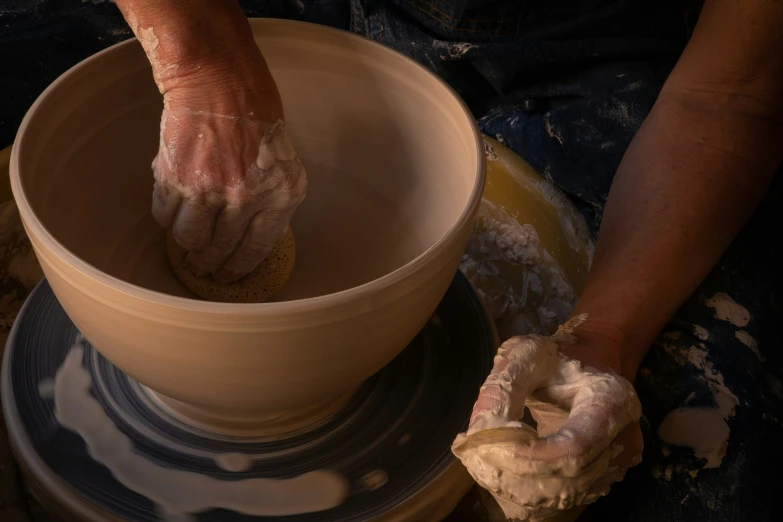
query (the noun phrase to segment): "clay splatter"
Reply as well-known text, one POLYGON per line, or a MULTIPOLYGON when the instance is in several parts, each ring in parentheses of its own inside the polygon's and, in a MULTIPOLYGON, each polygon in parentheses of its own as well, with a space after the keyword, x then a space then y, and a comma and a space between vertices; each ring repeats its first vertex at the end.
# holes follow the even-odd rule
POLYGON ((216 456, 214 460, 217 466, 226 471, 233 472, 244 472, 251 468, 253 463, 253 458, 252 456, 240 453, 224 453, 216 456))
POLYGON ((744 307, 737 303, 726 293, 720 292, 714 295, 705 301, 706 306, 714 309, 714 317, 720 320, 726 321, 741 329, 750 323, 750 313, 744 307))
POLYGON ((544 117, 545 117, 544 124, 547 135, 554 139, 558 141, 560 145, 564 145, 564 140, 561 134, 555 130, 552 124, 549 119, 549 113, 546 113, 544 117))
POLYGON ((703 327, 699 325, 692 325, 694 335, 700 340, 705 341, 709 339, 710 333, 703 327))
POLYGON ((485 153, 485 155, 488 161, 498 161, 498 156, 491 145, 486 141, 484 141, 485 153))
POLYGON ((575 303, 576 295, 561 268, 542 246, 535 228, 528 224, 522 225, 502 210, 484 199, 481 205, 472 237, 461 264, 460 268, 477 291, 495 322, 502 340, 517 335, 534 333, 551 334, 567 319, 575 303), (507 274, 516 274, 514 281, 507 274))
POLYGON ((664 343, 667 339, 675 340, 682 336, 678 331, 664 337, 662 345, 665 351, 674 357, 680 365, 691 364, 701 372, 701 378, 708 386, 712 393, 716 406, 712 408, 679 408, 669 413, 662 423, 659 432, 660 439, 668 444, 692 447, 696 456, 707 460, 706 468, 716 467, 720 465, 728 444, 730 430, 726 421, 735 415, 736 408, 739 404, 739 400, 725 384, 723 376, 708 359, 708 353, 704 344, 693 345, 685 349, 664 343), (701 429, 702 425, 708 425, 713 427, 705 432, 701 429), (721 438, 720 444, 714 438, 721 438))
POLYGON ((388 474, 382 470, 373 470, 362 477, 359 482, 363 490, 374 491, 384 486, 388 481, 388 474))
POLYGON ((62 426, 83 438, 90 456, 96 461, 104 465, 122 485, 155 503, 165 519, 182 522, 195 520, 194 514, 220 507, 250 515, 263 516, 282 516, 316 512, 333 508, 342 503, 349 491, 347 480, 339 474, 321 469, 287 479, 263 479, 257 478, 229 481, 220 480, 201 474, 164 467, 136 452, 132 441, 120 431, 101 405, 91 394, 92 378, 83 365, 83 348, 80 339, 72 348, 55 377, 55 399, 56 417, 62 426))
POLYGON ((704 469, 715 468, 719 467, 726 453, 730 431, 729 426, 718 408, 693 408, 683 407, 670 412, 661 423, 658 433, 661 440, 671 445, 689 447, 693 450, 695 456, 707 460, 704 469))
POLYGON ((461 58, 474 47, 474 45, 466 42, 452 42, 434 41, 435 47, 440 50, 445 51, 445 54, 441 54, 440 57, 443 60, 452 60, 461 58))
POLYGON ((55 381, 51 378, 47 378, 40 381, 38 385, 38 392, 40 397, 46 399, 50 399, 54 397, 55 389, 55 381))

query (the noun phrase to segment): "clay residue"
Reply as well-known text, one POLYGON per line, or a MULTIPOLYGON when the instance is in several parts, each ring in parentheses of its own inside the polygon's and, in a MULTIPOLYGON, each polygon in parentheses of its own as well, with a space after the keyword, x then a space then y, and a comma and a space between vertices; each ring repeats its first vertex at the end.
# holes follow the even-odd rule
MULTIPOLYGON (((500 162, 503 168, 519 186, 523 190, 540 193, 544 200, 556 210, 562 231, 561 239, 565 240, 570 248, 576 252, 584 252, 587 256, 587 268, 591 267, 594 255, 595 244, 590 235, 583 217, 573 206, 572 202, 558 189, 553 185, 551 176, 545 168, 542 173, 546 179, 535 179, 539 176, 531 176, 522 172, 532 168, 521 166, 518 157, 508 150, 496 151, 488 141, 484 139, 485 156, 488 162, 500 162)), ((504 214, 506 209, 500 209, 504 214)))
MULTIPOLYGON (((126 6, 125 18, 129 26, 141 45, 147 56, 153 70, 153 77, 158 88, 161 93, 165 93, 164 80, 178 68, 178 63, 163 60, 160 56, 160 40, 153 27, 142 27, 134 11, 126 6)), ((176 41, 170 35, 165 33, 160 37, 164 40, 176 41)))
POLYGON ((484 139, 485 157, 486 157, 488 161, 497 161, 500 159, 499 158, 493 147, 485 140, 484 139))
POLYGON ((739 328, 747 326, 750 321, 750 314, 747 309, 734 301, 728 294, 720 292, 705 301, 705 305, 714 309, 714 317, 720 320, 726 321, 739 328))
POLYGON ((473 233, 460 267, 482 299, 495 322, 502 338, 533 333, 542 334, 552 334, 568 317, 575 303, 576 296, 563 271, 554 259, 542 246, 535 228, 528 224, 522 225, 509 215, 489 201, 483 200, 478 213, 473 233))
POLYGON ((549 118, 550 113, 546 113, 544 122, 545 130, 548 136, 556 140, 560 145, 564 145, 564 140, 562 134, 556 131, 549 118))
POLYGON ((726 453, 730 431, 729 427, 721 412, 716 408, 693 408, 683 407, 670 412, 664 419, 659 428, 658 433, 661 440, 667 444, 692 448, 695 457, 706 459, 705 469, 715 468, 719 467, 726 453))
POLYGON ((440 54, 440 58, 445 61, 460 59, 475 46, 473 44, 465 42, 457 42, 437 41, 438 40, 432 42, 437 50, 443 51, 443 54, 440 54))
POLYGON ((383 470, 377 469, 366 474, 359 480, 359 484, 362 489, 366 491, 374 491, 379 489, 388 483, 389 478, 387 473, 383 470))
POLYGON ((56 417, 62 426, 83 438, 90 456, 108 469, 114 478, 127 488, 155 503, 164 520, 182 522, 195 520, 195 514, 209 510, 222 508, 249 515, 260 516, 287 516, 322 511, 341 505, 348 493, 348 485, 345 478, 331 471, 319 470, 286 479, 272 479, 258 478, 227 481, 196 473, 166 467, 146 458, 135 450, 133 443, 124 433, 120 431, 98 401, 91 394, 92 378, 83 365, 83 346, 78 342, 72 348, 56 374, 54 394, 56 417))
POLYGON ((634 104, 612 97, 599 111, 600 115, 620 125, 624 128, 630 130, 638 129, 644 117, 642 111, 639 110, 638 104, 634 104))
POLYGON ((673 469, 670 465, 664 468, 658 464, 653 464, 650 469, 651 473, 655 479, 659 482, 663 481, 670 482, 673 477, 673 469))
POLYGON ((233 472, 242 472, 246 471, 252 467, 254 460, 253 456, 241 453, 223 453, 225 454, 220 454, 214 457, 214 461, 217 466, 226 471, 233 472))
MULTIPOLYGON (((704 344, 693 345, 685 349, 663 343, 662 346, 666 352, 673 356, 680 365, 693 365, 700 373, 700 379, 707 384, 713 395, 715 408, 702 408, 710 413, 692 413, 701 408, 679 408, 689 413, 678 413, 669 426, 683 426, 688 427, 691 417, 699 415, 712 419, 717 415, 726 426, 725 434, 726 444, 728 446, 729 429, 726 421, 735 415, 739 400, 726 385, 723 376, 708 359, 708 353, 704 344)), ((664 442, 683 439, 687 436, 691 437, 688 444, 677 444, 694 448, 694 453, 709 454, 707 467, 718 467, 725 452, 725 448, 717 452, 706 452, 705 448, 711 448, 715 445, 712 436, 702 442, 698 440, 703 434, 698 430, 689 435, 683 435, 678 439, 668 427, 664 432, 668 438, 664 442)), ((677 335, 670 335, 669 338, 677 338, 677 335)))
POLYGON ((709 339, 710 335, 709 331, 703 327, 699 325, 693 324, 693 332, 696 337, 701 341, 705 341, 709 339))
POLYGON ((46 378, 41 380, 38 384, 38 392, 40 397, 44 399, 50 399, 54 398, 55 390, 55 380, 50 378, 46 378))

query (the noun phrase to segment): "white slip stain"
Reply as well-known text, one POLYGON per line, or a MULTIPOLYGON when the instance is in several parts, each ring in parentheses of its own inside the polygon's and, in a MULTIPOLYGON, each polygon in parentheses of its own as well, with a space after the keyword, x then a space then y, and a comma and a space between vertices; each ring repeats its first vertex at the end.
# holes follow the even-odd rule
POLYGON ((194 514, 213 509, 222 508, 253 516, 285 516, 323 511, 340 505, 349 493, 348 481, 340 474, 325 470, 314 471, 289 479, 271 479, 259 478, 231 481, 226 481, 195 473, 168 468, 152 462, 136 452, 132 441, 118 429, 99 403, 90 393, 92 380, 82 363, 84 349, 78 341, 72 348, 55 377, 55 404, 56 418, 63 427, 82 436, 91 457, 110 471, 114 478, 127 488, 155 503, 164 520, 181 522, 195 520, 194 514))
POLYGON ((708 307, 713 308, 714 312, 714 317, 720 320, 726 321, 741 329, 750 323, 750 314, 747 309, 737 303, 726 293, 720 292, 706 300, 704 304, 708 307))
POLYGON ((54 379, 49 378, 45 378, 39 381, 38 388, 38 392, 40 397, 44 399, 50 399, 54 398, 55 392, 55 383, 54 379))
POLYGON ((388 483, 388 475, 385 471, 378 469, 379 470, 374 470, 364 475, 359 481, 360 486, 367 491, 374 491, 379 489, 388 483))
POLYGON ((482 200, 469 244, 461 261, 460 268, 475 289, 496 324, 501 340, 512 336, 531 333, 548 334, 554 333, 558 325, 566 321, 576 300, 576 294, 559 264, 544 248, 534 227, 529 224, 521 224, 501 208, 486 200, 482 200))
POLYGON ((560 145, 564 145, 564 140, 561 133, 557 132, 549 119, 549 113, 547 113, 544 120, 545 130, 548 136, 556 140, 560 145))
POLYGON ((729 427, 720 411, 716 408, 697 408, 683 407, 674 410, 665 417, 660 426, 658 432, 659 438, 664 442, 671 445, 691 448, 695 456, 706 460, 705 469, 719 468, 726 453, 730 431, 729 427))
POLYGON ((703 327, 699 325, 693 324, 693 333, 699 340, 704 341, 708 340, 711 334, 703 327))
MULTIPOLYGON (((704 434, 692 427, 698 424, 698 419, 710 423, 714 429, 712 435, 723 437, 724 432, 727 448, 729 435, 728 419, 735 415, 739 400, 726 385, 723 376, 707 358, 708 353, 704 344, 700 343, 685 349, 666 344, 662 345, 665 351, 673 356, 680 365, 691 364, 701 372, 700 377, 708 386, 713 395, 717 407, 711 408, 680 408, 670 413, 676 415, 672 419, 664 418, 668 424, 662 435, 660 429, 664 428, 663 422, 659 431, 661 439, 670 444, 692 447, 698 457, 707 459, 706 467, 719 467, 726 450, 719 445, 714 444, 712 439, 700 444, 697 443, 700 438, 705 438, 704 434), (716 415, 722 420, 723 424, 716 421, 716 415), (683 431, 687 433, 677 434, 683 431)), ((682 335, 669 335, 663 337, 676 340, 682 335)))
POLYGON ((474 48, 473 44, 465 42, 456 42, 434 41, 435 47, 446 52, 440 55, 441 60, 452 60, 461 58, 469 51, 474 48))
POLYGON ((216 456, 213 459, 217 466, 225 471, 234 472, 243 472, 248 470, 252 467, 254 460, 251 455, 240 453, 224 453, 216 456))
POLYGON ((490 161, 498 161, 499 158, 493 147, 486 141, 484 141, 485 155, 487 160, 490 161))

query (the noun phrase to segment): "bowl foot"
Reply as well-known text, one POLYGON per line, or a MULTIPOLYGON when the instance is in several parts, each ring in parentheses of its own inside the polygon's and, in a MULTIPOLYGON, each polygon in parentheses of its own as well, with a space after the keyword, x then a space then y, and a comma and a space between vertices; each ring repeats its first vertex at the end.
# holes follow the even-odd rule
POLYGON ((266 437, 287 434, 299 431, 305 428, 312 428, 327 421, 332 415, 343 407, 356 390, 342 395, 336 399, 330 399, 297 411, 253 415, 227 414, 185 403, 156 392, 145 386, 139 385, 147 396, 162 412, 183 425, 200 431, 218 435, 236 437, 266 437))

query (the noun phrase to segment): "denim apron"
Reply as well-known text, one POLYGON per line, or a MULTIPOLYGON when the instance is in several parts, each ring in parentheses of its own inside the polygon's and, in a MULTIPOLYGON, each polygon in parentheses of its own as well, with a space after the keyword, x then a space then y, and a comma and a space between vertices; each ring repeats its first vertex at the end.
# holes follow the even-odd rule
MULTIPOLYGON (((484 132, 506 144, 569 195, 596 233, 612 177, 629 143, 649 111, 663 83, 683 49, 698 16, 699 1, 688 0, 240 0, 247 14, 309 21, 353 31, 405 53, 447 80, 465 100, 484 132)), ((777 471, 783 464, 783 453, 779 449, 783 436, 783 356, 776 330, 783 321, 780 269, 783 259, 780 246, 783 201, 779 178, 757 212, 705 281, 672 320, 643 363, 636 385, 644 408, 645 459, 609 495, 589 508, 587 516, 600 521, 772 521, 777 471), (715 407, 714 390, 721 385, 737 398, 736 412, 727 422, 731 430, 726 456, 719 467, 710 470, 687 450, 662 447, 656 432, 666 413, 683 406, 715 407), (742 330, 714 317, 714 311, 704 302, 721 291, 749 310, 752 319, 742 330)), ((0 79, 0 148, 10 144, 20 120, 37 95, 64 70, 97 51, 132 35, 114 5, 98 0, 0 0, 0 51, 5 67, 0 79)))

